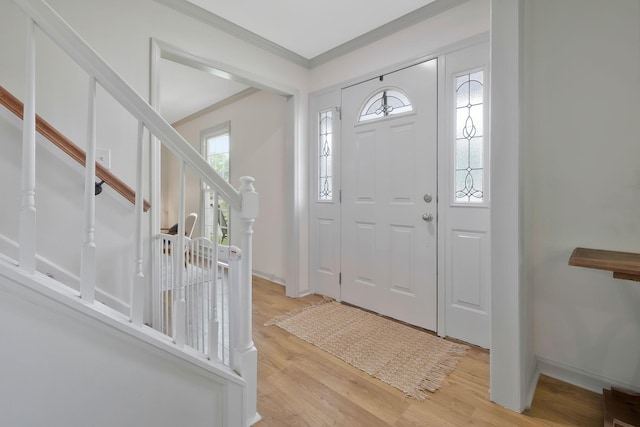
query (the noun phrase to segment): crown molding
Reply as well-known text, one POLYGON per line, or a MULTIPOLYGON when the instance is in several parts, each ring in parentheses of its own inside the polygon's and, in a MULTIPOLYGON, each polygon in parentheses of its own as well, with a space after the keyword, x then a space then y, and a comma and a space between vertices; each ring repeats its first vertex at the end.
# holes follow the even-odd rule
POLYGON ((436 0, 418 9, 340 45, 311 59, 306 58, 267 39, 260 36, 186 0, 154 0, 157 2, 185 15, 217 28, 246 42, 300 66, 311 69, 349 53, 420 22, 426 20, 464 3, 470 0, 436 0))
POLYGON ((202 109, 172 123, 171 125, 175 128, 200 117, 204 115, 212 112, 234 103, 242 99, 260 91, 260 90, 256 88, 250 87, 218 102, 202 109))
POLYGON ((295 64, 308 68, 310 65, 310 61, 302 56, 231 22, 196 5, 185 0, 154 0, 157 2, 174 10, 218 29, 236 37, 241 40, 287 60, 295 64))
POLYGON ((315 57, 308 61, 311 69, 377 41, 402 30, 410 26, 426 20, 464 3, 470 0, 437 0, 424 6, 349 41, 315 57))

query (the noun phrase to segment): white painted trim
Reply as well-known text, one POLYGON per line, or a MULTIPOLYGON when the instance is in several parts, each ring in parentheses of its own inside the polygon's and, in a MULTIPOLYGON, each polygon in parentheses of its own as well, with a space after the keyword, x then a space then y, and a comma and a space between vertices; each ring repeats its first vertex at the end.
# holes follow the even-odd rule
POLYGON ((531 378, 529 379, 527 392, 526 396, 526 400, 525 409, 530 409, 534 398, 535 394, 540 375, 540 370, 536 367, 533 371, 531 378))
POLYGON ((125 302, 104 291, 99 288, 95 288, 96 296, 96 300, 117 311, 125 315, 129 315, 130 311, 130 306, 125 302))
POLYGON ((446 55, 439 55, 438 60, 438 98, 437 102, 438 120, 437 140, 438 172, 436 201, 437 205, 437 323, 437 334, 442 337, 446 337, 446 268, 447 230, 445 218, 447 205, 444 197, 448 190, 448 176, 442 176, 450 171, 448 151, 446 147, 448 143, 447 136, 447 109, 446 111, 447 100, 446 89, 447 75, 444 71, 446 68, 446 55), (447 165, 444 168, 440 165, 447 165))
MULTIPOLYGON (((150 81, 152 97, 150 103, 154 109, 158 111, 160 104, 159 95, 159 69, 160 59, 166 59, 210 73, 219 77, 239 82, 254 88, 285 96, 293 103, 286 120, 293 120, 289 136, 293 143, 290 152, 286 152, 286 160, 285 181, 288 185, 286 189, 287 217, 287 276, 285 280, 287 296, 294 297, 298 296, 300 292, 300 286, 309 280, 300 276, 304 272, 299 267, 300 257, 299 250, 300 246, 302 205, 304 198, 304 189, 299 178, 304 160, 300 155, 302 148, 299 119, 300 103, 300 94, 298 90, 279 83, 261 77, 213 59, 200 57, 189 52, 177 46, 152 38, 150 81)), ((155 168, 160 168, 160 161, 158 156, 155 164, 155 168)), ((260 182, 255 183, 259 191, 260 182)))
POLYGON ((425 20, 432 18, 464 3, 469 0, 437 0, 383 25, 355 38, 325 52, 309 60, 308 68, 312 69, 384 38, 425 20))
POLYGON ((268 273, 253 269, 252 274, 255 276, 285 287, 286 287, 286 279, 281 277, 276 276, 272 273, 268 273))
POLYGON ((301 240, 301 226, 306 192, 305 179, 303 180, 301 174, 305 160, 302 154, 304 150, 301 142, 302 138, 299 121, 300 97, 297 95, 287 101, 287 107, 289 111, 288 118, 293 117, 293 122, 287 124, 285 132, 292 134, 293 141, 291 148, 286 151, 285 192, 287 235, 287 248, 286 287, 286 297, 297 297, 308 288, 308 278, 300 267, 301 258, 300 251, 305 246, 301 240), (306 288, 301 287, 306 283, 306 288))
POLYGON ((258 422, 262 420, 262 416, 259 413, 255 413, 255 414, 251 419, 247 420, 247 424, 248 426, 252 426, 258 422))
POLYGON ((231 22, 203 8, 185 0, 154 0, 157 2, 176 11, 227 33, 245 42, 288 61, 306 68, 312 69, 370 44, 411 26, 445 12, 464 3, 469 0, 437 0, 342 44, 310 59, 296 53, 231 22))
POLYGON ((540 373, 599 394, 601 394, 604 388, 609 389, 614 386, 638 392, 640 392, 640 388, 636 385, 621 382, 608 377, 603 376, 578 368, 538 356, 536 358, 537 368, 540 373))
POLYGON ((157 44, 161 58, 182 64, 211 74, 224 79, 230 80, 262 90, 284 96, 294 96, 297 90, 278 82, 272 81, 260 76, 214 59, 201 57, 177 46, 165 42, 157 39, 152 39, 152 43, 157 44))
POLYGON ((185 15, 225 32, 241 40, 275 55, 309 69, 309 60, 302 56, 277 44, 239 26, 217 15, 190 2, 182 0, 156 0, 157 2, 185 15))
POLYGON ((417 57, 380 68, 367 73, 347 80, 342 82, 310 93, 310 97, 321 95, 336 90, 340 90, 363 82, 379 76, 384 75, 434 59, 490 40, 490 35, 488 31, 447 45, 430 52, 428 52, 417 57))
POLYGON ((526 360, 531 360, 525 353, 524 339, 529 336, 531 325, 527 325, 523 305, 532 303, 523 298, 526 282, 521 263, 523 247, 521 218, 523 209, 520 170, 520 159, 522 140, 521 122, 522 94, 523 16, 524 0, 491 0, 491 33, 490 52, 491 82, 490 109, 492 139, 491 162, 492 167, 491 254, 492 263, 491 314, 490 397, 495 403, 521 413, 526 407, 526 383, 530 376, 526 372, 526 360))
POLYGON ((258 92, 258 89, 254 88, 248 88, 231 96, 216 103, 204 108, 181 119, 171 124, 176 128, 188 122, 196 119, 202 116, 225 107, 253 94, 258 92))
MULTIPOLYGON (((36 270, 48 277, 65 284, 75 290, 79 292, 81 279, 76 275, 36 253, 36 270)), ((125 302, 99 288, 95 288, 96 300, 126 316, 130 314, 130 306, 125 302)), ((17 259, 19 244, 13 240, 3 235, 0 235, 0 253, 4 259, 12 264, 17 265, 17 259)))
MULTIPOLYGON (((150 200, 151 207, 150 212, 150 225, 149 236, 154 236, 160 233, 162 213, 161 174, 161 168, 162 149, 160 140, 154 136, 150 134, 150 153, 149 166, 150 200)), ((160 113, 159 109, 160 101, 160 86, 157 71, 159 67, 160 55, 160 48, 151 38, 150 47, 150 68, 151 72, 150 81, 150 96, 149 103, 156 112, 160 113)), ((160 310, 152 310, 151 304, 146 304, 147 308, 147 320, 150 320, 152 325, 156 325, 160 324, 160 310)), ((149 302, 160 301, 159 288, 150 285, 147 294, 149 302)), ((150 283, 161 283, 161 273, 159 267, 155 266, 150 270, 150 283)), ((159 246, 151 243, 149 252, 151 259, 155 260, 160 259, 159 246)))

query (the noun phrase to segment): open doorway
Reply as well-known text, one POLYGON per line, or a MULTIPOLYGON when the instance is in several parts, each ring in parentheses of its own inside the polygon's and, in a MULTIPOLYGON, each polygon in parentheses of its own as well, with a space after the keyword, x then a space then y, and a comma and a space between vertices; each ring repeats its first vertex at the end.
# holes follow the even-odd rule
MULTIPOLYGON (((151 103, 195 149, 213 162, 212 166, 234 186, 238 188, 240 176, 249 175, 256 179, 255 186, 261 197, 260 214, 254 226, 253 249, 253 272, 258 275, 283 285, 293 282, 287 280, 291 267, 291 240, 295 239, 293 197, 290 185, 294 167, 289 160, 295 158, 288 153, 294 144, 296 98, 293 92, 262 83, 255 76, 247 77, 243 72, 213 61, 197 57, 181 49, 152 39, 151 84, 152 90, 151 103), (215 140, 221 136, 226 140, 227 162, 219 162, 221 157, 209 151, 223 148, 215 140), (221 164, 227 167, 226 172, 220 169, 221 164)), ((152 185, 152 197, 162 209, 152 212, 152 229, 158 230, 169 226, 177 221, 177 179, 179 166, 170 152, 152 143, 151 179, 152 185)), ((207 237, 216 226, 218 239, 223 238, 222 244, 239 246, 238 233, 234 233, 233 212, 226 211, 221 214, 210 202, 215 199, 196 178, 187 176, 186 213, 196 212, 199 218, 193 235, 207 237)))

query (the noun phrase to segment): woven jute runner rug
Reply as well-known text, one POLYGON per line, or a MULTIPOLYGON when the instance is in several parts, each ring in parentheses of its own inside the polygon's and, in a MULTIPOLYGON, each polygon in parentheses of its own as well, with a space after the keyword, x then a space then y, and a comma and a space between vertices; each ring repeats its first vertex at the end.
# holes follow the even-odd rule
POLYGON ((469 346, 450 342, 409 326, 362 310, 333 301, 325 301, 275 318, 264 325, 276 325, 296 336, 334 355, 357 368, 404 392, 407 396, 420 400, 427 398, 427 391, 434 392, 441 386, 447 375, 453 371, 469 346))

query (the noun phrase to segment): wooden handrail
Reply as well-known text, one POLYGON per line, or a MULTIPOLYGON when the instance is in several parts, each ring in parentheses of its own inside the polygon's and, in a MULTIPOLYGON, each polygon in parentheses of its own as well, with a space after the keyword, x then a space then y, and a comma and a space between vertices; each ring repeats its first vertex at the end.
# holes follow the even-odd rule
MULTIPOLYGON (((42 135, 65 153, 84 167, 86 160, 86 152, 79 147, 62 134, 46 121, 38 115, 36 117, 36 130, 42 135)), ((96 161, 96 176, 133 204, 135 204, 135 191, 101 164, 96 161)), ((23 118, 23 103, 0 85, 0 103, 22 120, 23 118)), ((145 212, 149 210, 151 203, 144 199, 143 206, 145 212)))

